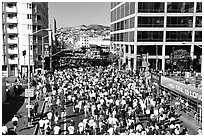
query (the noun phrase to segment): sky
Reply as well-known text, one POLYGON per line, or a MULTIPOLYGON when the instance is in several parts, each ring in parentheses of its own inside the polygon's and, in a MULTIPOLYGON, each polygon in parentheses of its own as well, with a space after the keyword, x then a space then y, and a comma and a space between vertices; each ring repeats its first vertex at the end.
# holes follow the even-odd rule
POLYGON ((49 2, 49 17, 56 18, 57 28, 64 27, 70 27, 79 26, 85 24, 83 25, 97 24, 110 26, 110 3, 108 2, 49 2))

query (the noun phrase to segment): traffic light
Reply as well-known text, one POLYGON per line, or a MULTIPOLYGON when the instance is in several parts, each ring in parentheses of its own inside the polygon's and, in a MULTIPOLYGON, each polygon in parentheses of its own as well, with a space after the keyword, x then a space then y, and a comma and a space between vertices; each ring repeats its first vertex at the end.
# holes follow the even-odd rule
POLYGON ((27 55, 26 54, 26 50, 23 51, 23 56, 27 55))

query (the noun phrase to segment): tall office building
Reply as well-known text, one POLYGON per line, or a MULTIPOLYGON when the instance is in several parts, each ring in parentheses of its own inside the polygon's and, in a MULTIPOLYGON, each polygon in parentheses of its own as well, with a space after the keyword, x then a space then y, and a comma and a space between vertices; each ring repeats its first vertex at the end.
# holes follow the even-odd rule
MULTIPOLYGON (((3 64, 2 68, 3 76, 9 76, 7 77, 16 76, 21 73, 27 75, 29 58, 28 53, 29 46, 28 34, 32 34, 37 31, 43 29, 48 29, 48 2, 2 2, 2 21, 3 43, 2 47, 3 51, 3 64)), ((46 31, 41 31, 33 35, 30 39, 30 59, 31 71, 34 71, 34 64, 36 68, 42 65, 41 61, 42 47, 42 36, 43 36, 49 33, 46 31)))
POLYGON ((188 51, 190 55, 194 60, 198 60, 202 54, 202 2, 111 2, 111 49, 109 49, 113 52, 120 53, 121 60, 122 63, 126 63, 128 67, 134 70, 139 66, 139 62, 137 56, 148 53, 149 57, 150 68, 156 68, 156 60, 158 60, 158 69, 165 70, 172 67, 168 63, 167 65, 167 60, 172 52, 173 50, 182 49, 188 51))

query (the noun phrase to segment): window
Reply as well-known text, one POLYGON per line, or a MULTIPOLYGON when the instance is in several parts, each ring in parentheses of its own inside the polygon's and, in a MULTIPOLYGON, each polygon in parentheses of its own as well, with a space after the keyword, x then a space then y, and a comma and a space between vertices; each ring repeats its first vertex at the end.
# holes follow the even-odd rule
POLYGON ((124 39, 124 42, 128 42, 128 32, 123 33, 124 37, 123 35, 124 39))
POLYGON ((202 16, 198 16, 197 18, 196 16, 196 25, 194 26, 198 27, 202 27, 202 16))
POLYGON ((28 24, 27 27, 28 30, 32 30, 32 25, 28 24))
POLYGON ((135 2, 130 2, 130 15, 135 13, 135 2))
POLYGON ((111 11, 111 22, 113 22, 113 11, 111 11))
POLYGON ((123 33, 119 33, 120 37, 119 35, 120 38, 120 41, 124 41, 123 33))
POLYGON ((41 28, 41 26, 39 24, 37 27, 37 30, 40 30, 41 28))
POLYGON ((31 3, 27 3, 27 9, 32 9, 32 4, 31 3))
POLYGON ((131 54, 134 54, 134 45, 130 45, 131 50, 131 54))
POLYGON ((121 21, 120 24, 120 30, 123 30, 124 28, 124 21, 121 21))
POLYGON ((129 27, 129 19, 125 20, 125 29, 128 29, 129 27))
POLYGON ((27 19, 32 19, 32 14, 27 14, 27 19))
POLYGON ((10 40, 11 39, 14 39, 18 36, 16 35, 9 35, 10 40))
POLYGON ((125 17, 124 16, 125 11, 124 8, 124 3, 121 7, 121 18, 125 17))
POLYGON ((37 15, 37 20, 41 20, 41 16, 39 15, 37 15))
POLYGON ((163 32, 161 31, 138 31, 137 38, 138 42, 162 42, 163 40, 163 32))
POLYGON ((164 11, 164 2, 139 2, 138 5, 138 12, 141 13, 163 13, 164 11))
POLYGON ((134 59, 132 57, 130 60, 130 66, 133 71, 134 63, 134 59))
POLYGON ((17 56, 17 54, 12 54, 11 56, 10 54, 10 58, 12 61, 13 59, 14 61, 17 56))
POLYGON ((12 18, 17 17, 17 14, 8 14, 9 19, 14 19, 12 18))
POLYGON ((120 30, 120 22, 117 22, 116 25, 116 31, 120 30))
POLYGON ((134 31, 132 31, 127 33, 129 33, 129 42, 134 42, 134 31))
POLYGON ((164 25, 164 17, 138 17, 138 27, 163 27, 164 25))
POLYGON ((133 18, 130 18, 130 28, 134 28, 135 21, 135 17, 131 17, 133 18))
MULTIPOLYGON (((7 3, 7 5, 10 9, 11 8, 14 6, 16 6, 16 4, 14 3, 7 3)), ((2 3, 2 5, 3 5, 3 4, 2 3)))
POLYGON ((125 17, 129 15, 129 2, 126 2, 125 5, 125 17))
POLYGON ((117 20, 120 19, 120 7, 118 7, 117 10, 117 20))
POLYGON ((7 71, 7 65, 2 65, 2 71, 7 71))
POLYGON ((197 2, 196 11, 197 12, 201 13, 202 11, 202 2, 197 2))
POLYGON ((193 25, 193 17, 188 16, 186 17, 167 17, 167 27, 192 27, 193 25))
POLYGON ((11 29, 15 28, 14 27, 14 25, 10 24, 7 26, 11 29))
POLYGON ((195 31, 195 41, 198 42, 202 42, 202 31, 195 31))
POLYGON ((113 12, 113 21, 116 21, 116 8, 113 12))
POLYGON ((11 44, 13 45, 9 45, 9 49, 14 50, 16 47, 17 49, 17 44, 11 44))
POLYGON ((111 9, 115 8, 114 7, 113 2, 111 2, 111 9))
POLYGON ((126 51, 125 49, 126 53, 128 53, 128 46, 130 45, 125 45, 126 51))
POLYGON ((17 65, 10 65, 10 70, 13 71, 15 70, 16 66, 17 65))
POLYGON ((194 3, 192 2, 167 2, 167 12, 170 13, 193 13, 194 7, 194 3))
POLYGON ((166 41, 169 42, 187 42, 192 41, 192 32, 190 31, 167 31, 166 34, 166 41))

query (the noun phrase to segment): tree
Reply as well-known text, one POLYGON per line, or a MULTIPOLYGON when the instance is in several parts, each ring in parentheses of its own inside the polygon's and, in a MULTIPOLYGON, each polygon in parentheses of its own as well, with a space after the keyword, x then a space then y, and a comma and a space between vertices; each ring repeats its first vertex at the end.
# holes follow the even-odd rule
POLYGON ((172 65, 178 67, 181 72, 182 73, 184 69, 190 69, 192 64, 192 60, 191 57, 187 51, 183 49, 178 49, 180 50, 175 50, 174 52, 170 54, 170 60, 167 61, 168 64, 174 64, 172 65))

